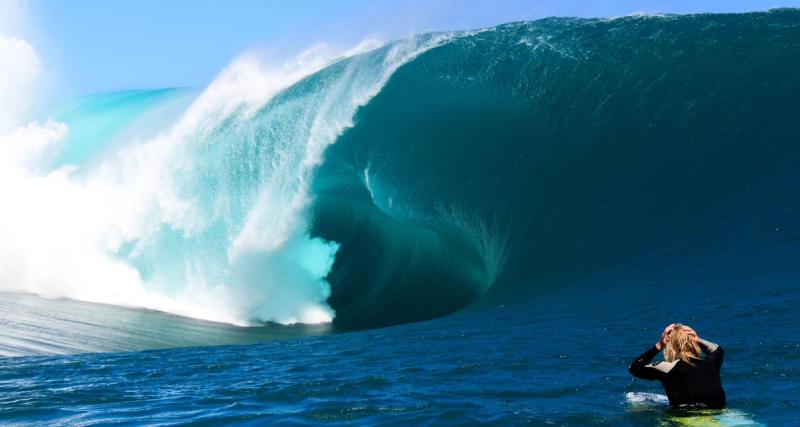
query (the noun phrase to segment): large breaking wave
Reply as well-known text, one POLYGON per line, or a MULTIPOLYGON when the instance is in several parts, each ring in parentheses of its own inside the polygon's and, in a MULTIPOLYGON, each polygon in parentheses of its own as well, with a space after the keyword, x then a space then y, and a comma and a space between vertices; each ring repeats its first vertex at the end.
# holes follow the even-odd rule
POLYGON ((4 290, 155 309, 203 319, 240 324, 270 321, 287 324, 329 322, 335 314, 326 301, 330 292, 326 278, 338 244, 308 235, 306 213, 309 202, 308 186, 325 149, 350 125, 355 110, 375 95, 396 68, 447 38, 444 34, 413 38, 374 49, 369 43, 342 55, 320 46, 279 67, 270 67, 249 54, 238 59, 197 97, 185 90, 136 91, 90 96, 56 110, 54 120, 20 128, 4 136, 2 191, 6 207, 2 213, 0 286, 4 290))
POLYGON ((776 251, 796 239, 800 127, 796 126, 800 83, 800 12, 782 9, 768 13, 624 18, 609 20, 555 19, 505 25, 481 32, 423 36, 339 55, 313 49, 291 63, 271 69, 248 55, 236 61, 205 91, 169 90, 118 93, 82 98, 55 114, 55 121, 20 128, 5 136, 1 188, 6 208, 0 215, 0 289, 136 306, 236 324, 333 322, 344 329, 388 325, 446 315, 490 294, 489 300, 506 300, 604 271, 628 268, 640 260, 776 251))

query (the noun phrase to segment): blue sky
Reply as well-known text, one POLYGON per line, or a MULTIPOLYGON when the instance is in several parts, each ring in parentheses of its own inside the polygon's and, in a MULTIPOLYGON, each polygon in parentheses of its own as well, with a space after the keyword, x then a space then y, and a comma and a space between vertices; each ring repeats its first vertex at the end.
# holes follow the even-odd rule
POLYGON ((426 30, 464 29, 482 27, 510 21, 535 19, 550 16, 614 17, 638 12, 655 13, 731 12, 769 9, 773 7, 800 7, 800 0, 675 0, 671 1, 593 0, 482 0, 468 1, 446 0, 227 0, 30 0, 25 3, 31 26, 36 27, 29 32, 45 63, 58 78, 62 91, 70 95, 122 89, 186 86, 203 87, 236 56, 246 50, 260 50, 277 59, 293 54, 315 43, 326 42, 346 48, 367 37, 391 39, 426 30))

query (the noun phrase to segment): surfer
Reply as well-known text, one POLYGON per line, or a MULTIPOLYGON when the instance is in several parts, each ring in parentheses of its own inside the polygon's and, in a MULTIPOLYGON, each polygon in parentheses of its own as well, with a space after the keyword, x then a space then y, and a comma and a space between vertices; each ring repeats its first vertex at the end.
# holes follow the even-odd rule
POLYGON ((692 328, 677 322, 666 327, 657 343, 636 359, 629 367, 629 372, 636 377, 647 380, 660 380, 665 390, 671 407, 703 408, 718 409, 724 408, 726 400, 720 377, 720 369, 723 362, 723 350, 719 345, 700 338, 692 328), (664 362, 649 363, 663 348, 664 354, 664 362), (702 358, 701 349, 706 356, 702 358))

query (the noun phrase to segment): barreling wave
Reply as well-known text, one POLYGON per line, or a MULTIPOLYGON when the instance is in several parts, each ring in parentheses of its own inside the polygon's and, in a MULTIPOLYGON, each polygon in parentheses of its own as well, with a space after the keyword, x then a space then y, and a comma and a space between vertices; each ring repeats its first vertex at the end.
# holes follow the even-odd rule
POLYGON ((265 322, 289 323, 329 323, 335 314, 326 301, 331 291, 326 280, 338 243, 308 236, 306 213, 310 200, 308 188, 325 149, 350 125, 356 109, 370 100, 399 66, 448 39, 448 35, 426 35, 378 47, 370 42, 343 54, 324 47, 314 48, 280 67, 270 67, 251 54, 239 58, 199 95, 186 90, 134 91, 84 97, 54 113, 56 121, 21 128, 4 137, 3 192, 8 208, 2 213, 0 289, 54 297, 148 308, 197 318, 244 325, 265 322))
POLYGON ((332 287, 331 304, 338 312, 335 323, 347 327, 384 325, 439 316, 480 300, 484 306, 516 301, 599 274, 654 273, 672 262, 715 262, 723 257, 768 270, 763 257, 796 257, 789 248, 797 227, 800 133, 794 118, 800 87, 800 11, 778 10, 765 13, 680 16, 636 16, 614 19, 551 19, 505 25, 459 38, 431 50, 397 70, 381 92, 356 113, 355 122, 326 153, 326 162, 317 170, 313 234, 341 244, 329 278, 332 287))
POLYGON ((236 61, 203 93, 181 90, 133 92, 84 99, 45 125, 19 129, 5 146, 31 139, 46 141, 36 153, 16 150, 0 178, 8 207, 2 214, 0 289, 143 307, 235 324, 332 322, 341 329, 383 326, 446 315, 478 301, 506 300, 604 271, 631 267, 635 260, 779 250, 797 227, 800 128, 796 125, 796 101, 800 96, 800 11, 777 11, 737 15, 639 16, 608 20, 556 19, 510 24, 479 32, 426 35, 336 56, 317 49, 282 67, 270 68, 248 55, 236 61))

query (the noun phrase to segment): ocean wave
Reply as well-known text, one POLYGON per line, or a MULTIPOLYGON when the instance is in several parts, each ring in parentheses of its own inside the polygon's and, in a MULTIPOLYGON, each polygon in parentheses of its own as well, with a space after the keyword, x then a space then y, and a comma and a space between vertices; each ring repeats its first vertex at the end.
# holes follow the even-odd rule
POLYGON ((456 34, 427 34, 378 46, 371 42, 346 54, 319 47, 277 67, 249 54, 237 59, 202 93, 171 90, 101 96, 59 117, 6 134, 4 148, 10 151, 0 184, 6 208, 1 214, 0 290, 148 308, 232 324, 333 322, 339 330, 383 326, 446 315, 475 303, 503 303, 604 272, 644 268, 655 259, 770 250, 792 240, 796 219, 800 130, 794 125, 794 106, 800 92, 800 40, 795 9, 765 13, 606 19, 554 18, 456 34), (95 122, 103 131, 87 132, 95 122))

